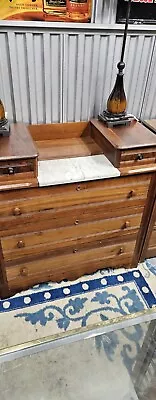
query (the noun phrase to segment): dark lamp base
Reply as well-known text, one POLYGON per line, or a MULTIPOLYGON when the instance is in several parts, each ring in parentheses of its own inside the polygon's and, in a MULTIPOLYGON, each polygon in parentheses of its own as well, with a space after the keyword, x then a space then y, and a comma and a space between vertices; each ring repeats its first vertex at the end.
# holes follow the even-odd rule
POLYGON ((110 127, 118 125, 130 125, 130 123, 136 119, 133 115, 124 113, 116 114, 110 113, 107 111, 103 111, 102 113, 98 115, 98 119, 105 123, 108 126, 106 127, 110 127))
POLYGON ((10 134, 10 125, 8 121, 6 120, 2 121, 0 121, 0 136, 9 136, 10 134))

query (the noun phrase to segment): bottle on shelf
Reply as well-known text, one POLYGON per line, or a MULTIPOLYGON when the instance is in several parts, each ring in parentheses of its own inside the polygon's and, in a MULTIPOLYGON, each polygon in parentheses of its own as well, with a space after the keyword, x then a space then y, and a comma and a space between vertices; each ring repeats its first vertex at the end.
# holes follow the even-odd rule
POLYGON ((66 1, 67 13, 67 19, 72 21, 83 22, 87 22, 90 20, 91 4, 91 0, 68 0, 66 1))
MULTIPOLYGON (((58 17, 58 19, 62 17, 65 19, 66 13, 66 0, 43 0, 43 11, 49 19, 53 16, 54 17, 58 17)), ((52 20, 54 19, 52 18, 51 18, 52 20)))

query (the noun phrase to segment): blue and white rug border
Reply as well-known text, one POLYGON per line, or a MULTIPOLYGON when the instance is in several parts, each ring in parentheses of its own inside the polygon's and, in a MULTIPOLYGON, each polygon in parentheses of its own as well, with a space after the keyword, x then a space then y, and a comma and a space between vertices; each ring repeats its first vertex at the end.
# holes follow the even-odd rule
POLYGON ((30 307, 37 305, 55 301, 78 295, 83 295, 84 293, 91 292, 97 290, 105 289, 112 286, 122 286, 130 282, 136 283, 136 286, 145 302, 147 307, 152 308, 156 304, 156 300, 154 295, 152 291, 147 282, 143 276, 140 270, 138 269, 127 270, 126 272, 122 272, 114 274, 113 275, 109 274, 99 278, 87 280, 87 275, 85 281, 75 283, 68 285, 62 287, 48 288, 48 284, 46 289, 37 292, 32 289, 32 292, 28 291, 28 295, 25 291, 11 298, 3 300, 0 300, 0 313, 8 312, 19 309, 30 307))

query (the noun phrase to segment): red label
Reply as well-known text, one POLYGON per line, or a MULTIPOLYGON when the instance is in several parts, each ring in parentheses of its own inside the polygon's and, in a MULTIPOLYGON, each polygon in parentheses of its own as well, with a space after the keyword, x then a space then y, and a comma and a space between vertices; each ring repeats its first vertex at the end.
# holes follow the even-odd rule
POLYGON ((88 1, 87 0, 83 1, 85 0, 80 1, 78 0, 67 0, 67 8, 69 12, 74 12, 87 13, 88 11, 88 3, 87 5, 88 1))
POLYGON ((154 0, 132 0, 132 2, 146 3, 154 3, 154 0))

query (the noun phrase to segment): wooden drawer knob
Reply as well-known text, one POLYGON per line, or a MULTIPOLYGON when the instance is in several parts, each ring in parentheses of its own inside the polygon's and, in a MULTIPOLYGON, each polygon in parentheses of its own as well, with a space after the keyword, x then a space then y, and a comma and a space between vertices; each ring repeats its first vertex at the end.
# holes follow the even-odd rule
POLYGON ((20 273, 21 276, 27 276, 28 274, 28 269, 26 267, 22 267, 24 268, 21 268, 20 273))
POLYGON ((81 190, 81 186, 79 184, 76 188, 77 191, 80 191, 81 190))
POLYGON ((19 207, 15 207, 13 210, 13 215, 17 216, 21 214, 21 211, 19 207))
POLYGON ((129 228, 130 226, 130 221, 125 221, 124 226, 123 224, 123 229, 129 228))
POLYGON ((80 224, 79 223, 79 220, 77 220, 73 223, 76 225, 80 224))
POLYGON ((25 246, 25 245, 24 241, 21 240, 17 242, 17 247, 20 248, 24 248, 25 246))
POLYGON ((8 173, 9 175, 13 175, 14 173, 15 172, 13 167, 8 167, 8 173))
POLYGON ((73 253, 77 253, 78 250, 77 249, 73 249, 73 253))
POLYGON ((136 194, 134 190, 131 190, 128 194, 128 198, 131 198, 135 196, 136 194))
POLYGON ((136 160, 143 160, 144 159, 144 155, 142 153, 139 153, 138 155, 137 153, 136 160))
POLYGON ((119 255, 124 253, 124 248, 122 247, 121 246, 118 252, 119 255))

